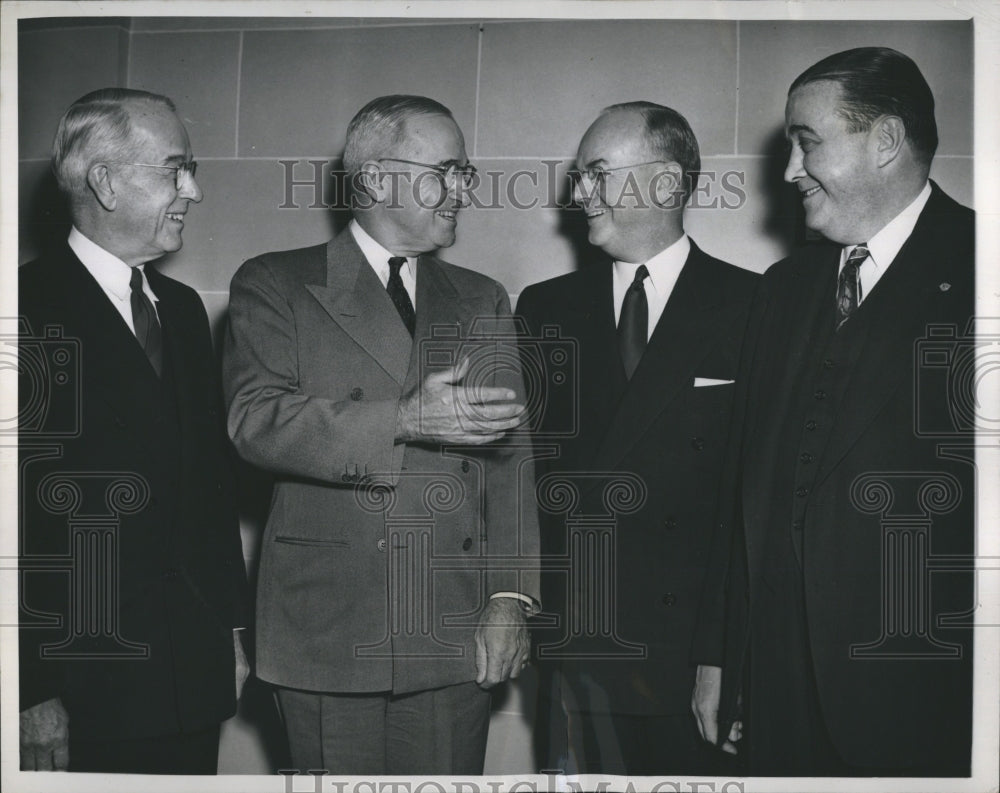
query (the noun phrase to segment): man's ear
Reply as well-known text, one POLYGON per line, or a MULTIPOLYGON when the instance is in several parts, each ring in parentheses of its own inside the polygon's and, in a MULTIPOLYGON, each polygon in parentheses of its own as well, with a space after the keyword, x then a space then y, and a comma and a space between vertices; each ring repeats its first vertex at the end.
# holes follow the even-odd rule
POLYGON ((683 170, 677 162, 669 162, 664 165, 653 178, 651 185, 651 198, 655 205, 667 209, 681 208, 684 202, 685 190, 683 170))
POLYGON ((905 126, 899 117, 890 115, 882 117, 876 121, 872 132, 874 136, 876 162, 879 168, 890 164, 898 157, 906 138, 905 126))
POLYGON ((103 208, 108 211, 115 211, 117 204, 117 197, 112 184, 110 170, 106 164, 99 163, 92 166, 87 173, 87 185, 103 208))
POLYGON ((376 161, 371 160, 364 162, 354 178, 354 188, 364 194, 373 203, 382 203, 386 200, 387 190, 382 177, 382 169, 376 161))

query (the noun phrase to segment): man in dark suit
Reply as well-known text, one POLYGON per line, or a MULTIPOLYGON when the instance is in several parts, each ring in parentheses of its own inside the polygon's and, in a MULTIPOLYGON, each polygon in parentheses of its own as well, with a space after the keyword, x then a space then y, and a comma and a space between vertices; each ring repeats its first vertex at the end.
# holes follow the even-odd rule
POLYGON ((53 147, 53 167, 74 223, 67 242, 54 252, 19 269, 21 512, 20 725, 21 769, 144 773, 215 774, 220 722, 233 714, 248 669, 237 630, 246 624, 246 580, 221 408, 221 397, 206 313, 196 292, 146 266, 165 253, 179 249, 187 210, 202 199, 188 137, 170 99, 141 91, 111 88, 84 95, 62 116, 53 147))
POLYGON ((768 270, 753 306, 735 411, 742 433, 733 436, 723 515, 694 656, 702 665, 692 703, 707 739, 717 741, 734 719, 741 687, 750 773, 766 775, 967 775, 970 769, 972 576, 974 483, 970 428, 962 419, 974 348, 965 335, 974 299, 974 216, 927 179, 937 142, 933 95, 915 63, 895 50, 870 47, 839 52, 810 67, 790 86, 784 127, 792 150, 784 177, 801 193, 807 226, 824 236, 768 270))
MULTIPOLYGON (((683 231, 683 212, 701 169, 697 142, 687 121, 674 110, 648 102, 631 102, 606 108, 583 136, 576 162, 575 197, 586 212, 590 241, 610 257, 606 263, 528 287, 519 298, 518 314, 526 319, 532 340, 558 337, 576 344, 578 391, 549 387, 536 430, 540 463, 539 498, 545 514, 543 551, 554 569, 559 559, 569 559, 569 568, 546 578, 545 603, 561 617, 559 636, 542 638, 541 657, 556 659, 582 723, 584 754, 574 771, 617 773, 693 773, 709 771, 713 759, 705 753, 687 705, 694 674, 688 655, 712 530, 710 505, 716 503, 741 337, 756 276, 705 254, 683 231), (574 489, 579 502, 571 510, 558 508, 561 482, 574 489), (609 534, 601 527, 591 537, 594 520, 617 522, 609 534), (577 427, 563 426, 570 415, 578 416, 577 427)), ((562 763, 558 751, 548 762, 562 763)))
POLYGON ((474 177, 459 128, 447 107, 424 97, 387 95, 362 108, 349 125, 343 163, 355 189, 353 221, 336 238, 315 247, 262 255, 245 263, 233 279, 224 367, 230 434, 246 460, 276 475, 276 483, 262 546, 258 598, 257 673, 276 686, 295 767, 344 774, 479 774, 483 769, 490 705, 488 688, 519 674, 529 652, 525 616, 538 610, 537 529, 529 448, 518 449, 505 435, 523 422, 522 389, 507 294, 499 283, 432 255, 455 241, 457 217, 474 177))

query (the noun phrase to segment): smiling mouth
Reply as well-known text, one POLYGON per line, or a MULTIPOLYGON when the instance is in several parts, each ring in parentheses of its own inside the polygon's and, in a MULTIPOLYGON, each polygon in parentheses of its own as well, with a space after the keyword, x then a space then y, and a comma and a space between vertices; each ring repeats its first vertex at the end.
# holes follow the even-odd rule
POLYGON ((599 209, 597 210, 593 210, 586 213, 587 220, 590 221, 595 219, 605 214, 608 211, 605 209, 599 209))
POLYGON ((441 217, 450 222, 456 222, 457 212, 456 210, 439 210, 436 214, 441 217))
POLYGON ((821 186, 817 186, 804 190, 800 192, 800 196, 805 199, 817 193, 821 190, 821 186))
POLYGON ((184 213, 166 213, 167 218, 176 222, 183 224, 184 220, 184 213))

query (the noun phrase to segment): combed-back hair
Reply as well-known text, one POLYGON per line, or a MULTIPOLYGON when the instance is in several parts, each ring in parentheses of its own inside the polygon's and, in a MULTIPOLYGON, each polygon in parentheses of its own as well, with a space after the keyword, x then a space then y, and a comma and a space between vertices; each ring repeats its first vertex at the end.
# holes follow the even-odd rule
POLYGON ((453 118, 451 111, 439 102, 426 97, 410 95, 389 95, 376 98, 365 105, 354 117, 348 126, 343 161, 344 169, 349 176, 355 176, 366 161, 379 159, 393 154, 405 136, 405 124, 407 119, 418 116, 438 115, 453 118))

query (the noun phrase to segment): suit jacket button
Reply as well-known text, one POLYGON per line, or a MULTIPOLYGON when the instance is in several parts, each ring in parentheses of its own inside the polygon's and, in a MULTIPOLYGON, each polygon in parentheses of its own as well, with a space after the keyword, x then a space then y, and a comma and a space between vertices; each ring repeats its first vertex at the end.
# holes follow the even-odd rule
POLYGON ((664 522, 664 527, 669 530, 673 530, 677 527, 677 523, 676 519, 672 518, 667 518, 664 522))
POLYGON ((665 606, 670 607, 674 606, 676 603, 676 596, 672 593, 665 593, 662 598, 662 602, 665 606))
POLYGON ((807 452, 803 452, 800 456, 801 463, 807 464, 812 462, 814 458, 812 454, 807 452))
POLYGON ((355 387, 350 393, 350 399, 353 401, 361 401, 364 397, 364 390, 359 387, 355 387))
POLYGON ((806 496, 809 492, 809 488, 805 486, 798 486, 795 491, 795 495, 801 498, 806 496))
POLYGON ((825 400, 826 396, 826 392, 822 390, 816 390, 814 393, 814 398, 819 401, 825 400))
POLYGON ((463 460, 461 463, 461 469, 463 473, 467 473, 470 469, 470 465, 468 460, 463 460))
POLYGON ((172 581, 177 579, 178 575, 176 569, 172 568, 168 568, 162 573, 162 578, 167 581, 172 581))
POLYGON ((831 369, 835 366, 835 362, 830 358, 826 358, 823 362, 824 369, 831 369))
POLYGON ((793 530, 798 531, 803 531, 803 521, 797 520, 792 523, 793 530))
POLYGON ((813 420, 808 420, 805 425, 805 428, 810 431, 814 431, 817 427, 817 422, 813 420))
POLYGON ((699 437, 695 437, 691 439, 691 445, 693 449, 699 451, 704 449, 705 443, 703 439, 699 437))
POLYGON ((387 542, 384 538, 380 538, 376 544, 377 548, 380 552, 384 552, 387 546, 387 542))
POLYGON ((468 551, 472 548, 472 539, 467 537, 463 542, 462 547, 463 550, 468 551))

